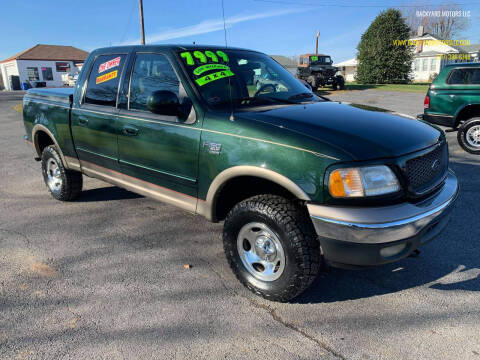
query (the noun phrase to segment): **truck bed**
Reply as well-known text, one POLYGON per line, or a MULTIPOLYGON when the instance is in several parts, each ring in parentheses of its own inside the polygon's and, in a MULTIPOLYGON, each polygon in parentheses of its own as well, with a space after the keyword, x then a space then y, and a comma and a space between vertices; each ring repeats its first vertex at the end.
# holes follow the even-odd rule
POLYGON ((29 89, 25 95, 26 98, 37 99, 41 101, 44 100, 52 101, 56 103, 64 104, 70 106, 72 102, 74 90, 73 88, 37 88, 33 89, 29 89))

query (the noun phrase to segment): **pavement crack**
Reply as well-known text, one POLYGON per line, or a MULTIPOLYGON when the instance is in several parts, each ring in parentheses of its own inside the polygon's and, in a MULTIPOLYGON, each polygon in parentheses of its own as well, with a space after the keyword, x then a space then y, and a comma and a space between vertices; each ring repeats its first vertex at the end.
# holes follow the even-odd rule
POLYGON ((264 310, 271 316, 274 321, 287 328, 291 330, 296 332, 303 337, 313 342, 322 348, 322 349, 340 359, 347 360, 343 355, 336 351, 330 346, 324 342, 318 339, 291 323, 282 318, 276 311, 277 310, 265 304, 260 303, 255 300, 244 295, 231 288, 226 285, 226 281, 220 273, 216 271, 211 263, 206 260, 202 259, 203 263, 204 261, 210 269, 218 278, 223 287, 234 295, 241 297, 247 301, 250 305, 260 310, 264 310))
POLYGON ((323 349, 328 352, 342 360, 346 360, 346 358, 328 345, 322 341, 309 334, 305 331, 296 326, 282 318, 276 311, 275 309, 265 304, 258 303, 258 302, 241 294, 236 294, 244 298, 253 306, 260 309, 266 310, 275 321, 284 326, 298 333, 305 338, 315 343, 323 349))

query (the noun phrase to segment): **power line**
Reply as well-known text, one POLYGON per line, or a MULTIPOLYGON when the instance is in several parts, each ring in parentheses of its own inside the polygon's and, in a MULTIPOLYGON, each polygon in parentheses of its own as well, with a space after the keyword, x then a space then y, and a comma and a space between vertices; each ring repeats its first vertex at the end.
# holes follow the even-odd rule
POLYGON ((136 0, 130 0, 132 1, 132 5, 130 10, 127 25, 121 39, 120 43, 123 43, 130 27, 134 11, 134 8, 136 4, 136 0))
MULTIPOLYGON (((391 7, 418 8, 422 7, 418 5, 384 5, 353 5, 337 4, 329 3, 331 4, 319 3, 305 3, 292 1, 282 0, 253 0, 259 2, 263 2, 267 3, 293 5, 299 6, 320 7, 330 7, 353 8, 380 8, 391 7)), ((455 3, 449 4, 453 6, 476 5, 480 4, 480 2, 475 2, 459 3, 455 3)))

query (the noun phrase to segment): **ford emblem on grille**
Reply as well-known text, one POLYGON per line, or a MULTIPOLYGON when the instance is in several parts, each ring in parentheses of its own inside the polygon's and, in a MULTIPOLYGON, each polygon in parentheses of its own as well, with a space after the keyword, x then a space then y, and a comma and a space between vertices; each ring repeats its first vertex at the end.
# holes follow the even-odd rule
POLYGON ((439 170, 440 165, 440 161, 437 159, 432 162, 431 169, 435 172, 439 170))

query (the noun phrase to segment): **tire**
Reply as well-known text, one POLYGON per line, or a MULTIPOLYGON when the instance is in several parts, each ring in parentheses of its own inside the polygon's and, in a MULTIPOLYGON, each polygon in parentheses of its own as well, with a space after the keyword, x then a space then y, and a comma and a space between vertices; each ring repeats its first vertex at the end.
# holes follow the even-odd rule
POLYGON ((243 285, 253 292, 269 300, 283 302, 291 300, 306 290, 318 275, 322 259, 320 253, 320 245, 306 209, 282 197, 273 195, 258 195, 238 203, 227 215, 224 225, 223 238, 224 250, 229 264, 234 274, 243 285), (269 260, 264 262, 265 266, 259 263, 262 260, 269 260))
POLYGON ((55 199, 62 201, 71 201, 78 197, 82 190, 83 182, 82 173, 66 169, 57 150, 54 145, 48 146, 43 150, 41 160, 43 177, 48 190, 55 199))
POLYGON ((461 125, 457 133, 457 139, 460 145, 466 152, 477 155, 480 155, 480 117, 476 117, 468 120, 461 125))

